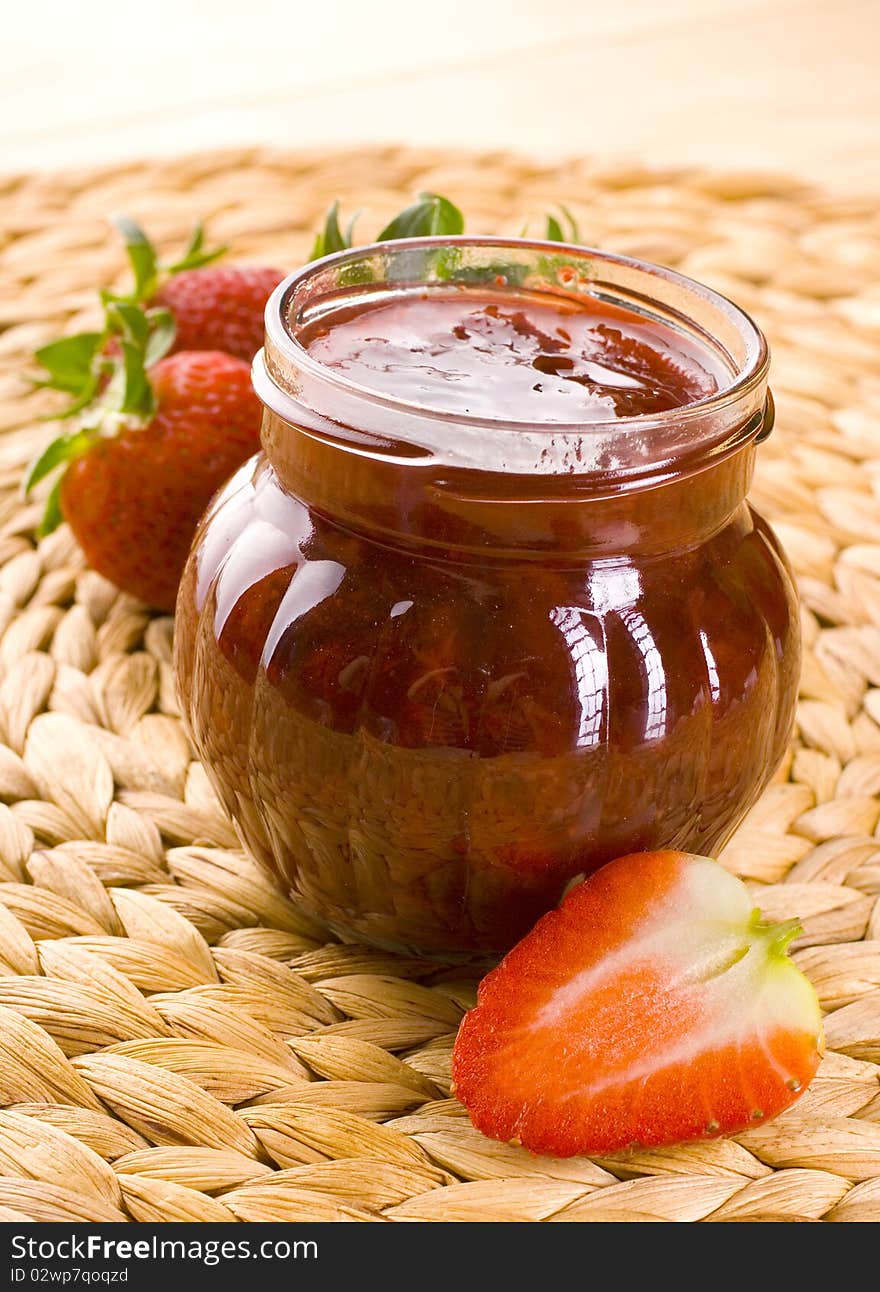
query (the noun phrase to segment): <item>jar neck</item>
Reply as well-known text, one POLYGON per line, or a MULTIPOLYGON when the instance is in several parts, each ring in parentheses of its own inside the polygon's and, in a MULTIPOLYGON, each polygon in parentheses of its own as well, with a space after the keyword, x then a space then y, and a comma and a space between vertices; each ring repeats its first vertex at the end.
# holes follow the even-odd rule
POLYGON ((531 555, 590 559, 619 555, 648 556, 693 547, 721 529, 743 503, 752 478, 755 457, 754 434, 723 455, 635 486, 600 489, 594 480, 577 481, 571 477, 527 477, 443 467, 430 460, 385 457, 351 451, 326 430, 321 434, 307 412, 296 425, 267 409, 261 434, 264 450, 283 488, 335 523, 393 546, 432 551, 440 558, 459 559, 531 555))

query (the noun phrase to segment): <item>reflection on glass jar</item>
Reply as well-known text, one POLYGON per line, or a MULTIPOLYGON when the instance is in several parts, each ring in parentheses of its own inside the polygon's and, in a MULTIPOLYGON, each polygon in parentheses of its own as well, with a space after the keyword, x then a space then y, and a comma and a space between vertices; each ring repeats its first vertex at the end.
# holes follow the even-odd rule
POLYGON ((771 776, 790 735, 799 661, 796 599, 786 561, 768 525, 744 502, 766 407, 767 346, 750 320, 722 298, 668 271, 558 245, 470 239, 387 244, 320 261, 282 285, 269 304, 266 348, 254 375, 264 405, 263 451, 216 498, 197 536, 178 603, 176 658, 183 709, 199 754, 248 846, 301 906, 339 934, 432 953, 504 950, 557 900, 571 878, 627 851, 665 847, 712 853, 725 840, 771 776))

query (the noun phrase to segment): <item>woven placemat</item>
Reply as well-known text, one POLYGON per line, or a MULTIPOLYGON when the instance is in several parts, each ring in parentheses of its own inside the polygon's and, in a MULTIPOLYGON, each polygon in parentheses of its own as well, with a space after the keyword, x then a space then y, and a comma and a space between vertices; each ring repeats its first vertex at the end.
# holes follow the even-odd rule
POLYGON ((317 156, 254 151, 0 181, 0 740, 0 1220, 497 1220, 880 1220, 880 682, 880 216, 873 201, 830 197, 777 177, 601 168, 584 161, 548 168, 502 154, 468 157, 390 149, 317 156), (463 970, 324 941, 247 859, 182 735, 170 666, 171 619, 153 617, 86 567, 67 529, 36 543, 37 508, 21 502, 20 469, 52 431, 38 420, 52 401, 26 384, 29 351, 88 318, 95 286, 121 274, 123 257, 104 217, 119 210, 140 218, 162 243, 179 245, 199 215, 238 258, 295 266, 330 200, 338 193, 372 231, 420 188, 447 192, 466 209, 471 231, 515 232, 557 200, 571 206, 586 242, 671 264, 720 288, 752 311, 771 337, 778 427, 762 451, 753 500, 774 522, 800 579, 806 645, 797 738, 781 771, 722 858, 759 889, 757 901, 773 919, 800 914, 805 928, 796 953, 827 1009, 828 1052, 813 1086, 791 1112, 734 1140, 597 1161, 543 1159, 480 1137, 449 1093, 450 1045, 476 984, 463 970))

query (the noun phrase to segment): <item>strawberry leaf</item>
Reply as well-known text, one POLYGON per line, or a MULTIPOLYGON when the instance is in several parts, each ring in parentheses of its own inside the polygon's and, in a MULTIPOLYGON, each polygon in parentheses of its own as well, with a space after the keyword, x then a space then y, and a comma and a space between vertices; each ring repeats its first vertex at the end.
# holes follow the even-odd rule
POLYGON ((144 231, 134 220, 124 216, 115 216, 113 222, 125 240, 126 249, 135 279, 134 290, 127 299, 135 302, 149 298, 155 290, 159 269, 154 247, 144 231))
POLYGON ((580 231, 576 220, 569 209, 561 204, 559 208, 565 221, 565 229, 560 219, 548 212, 545 237, 549 241, 575 243, 580 243, 580 231))
POLYGON ((89 385, 92 378, 92 365, 104 338, 101 332, 84 332, 46 344, 35 352, 36 361, 49 373, 48 379, 38 381, 38 385, 66 392, 79 397, 89 385))
POLYGON ((119 408, 119 413, 148 416, 155 410, 155 403, 151 387, 146 372, 143 350, 130 342, 123 340, 121 344, 123 355, 124 386, 119 408))
POLYGON ((36 532, 38 538, 43 538, 55 531, 63 520, 60 503, 61 478, 58 479, 53 487, 47 499, 43 515, 36 532))
POLYGON ((547 218, 546 239, 550 241, 565 242, 565 237, 560 222, 554 215, 548 214, 547 218))
POLYGON ((176 324, 173 313, 166 309, 155 309, 147 312, 149 330, 144 352, 144 366, 149 368, 168 353, 174 341, 176 333, 176 324))
POLYGON ((145 347, 149 334, 149 324, 146 313, 138 306, 119 298, 113 298, 107 302, 106 315, 109 330, 141 349, 145 347))
POLYGON ((396 216, 378 235, 378 242, 411 237, 444 235, 451 236, 462 234, 464 227, 464 217, 459 208, 446 198, 432 193, 422 193, 416 202, 396 216))
POLYGON ((176 324, 173 313, 166 308, 144 309, 140 306, 116 297, 108 297, 105 301, 105 313, 108 334, 119 336, 122 340, 130 342, 133 347, 142 354, 144 366, 148 368, 166 354, 172 345, 176 332, 176 324))
POLYGON ((172 275, 188 270, 202 267, 216 260, 225 254, 227 246, 221 246, 209 251, 204 251, 204 230, 201 223, 197 223, 191 236, 190 241, 182 257, 177 261, 170 263, 164 263, 161 267, 165 273, 172 275))
POLYGON ((353 229, 356 217, 352 217, 345 235, 341 230, 338 218, 339 202, 335 201, 327 212, 323 229, 317 233, 310 257, 311 261, 335 252, 349 248, 352 244, 353 229))
POLYGON ((131 415, 145 418, 151 415, 156 407, 152 391, 146 372, 143 352, 129 340, 123 339, 120 343, 121 361, 117 363, 109 385, 101 402, 104 410, 123 415, 131 415))
POLYGON ((94 400, 97 393, 100 381, 100 371, 94 375, 92 379, 79 396, 75 399, 64 409, 47 414, 39 419, 43 421, 65 421, 77 415, 94 400))
POLYGON ((86 448, 92 439, 85 431, 76 431, 61 436, 52 441, 31 465, 26 475, 23 488, 26 497, 34 487, 59 466, 70 461, 86 448))

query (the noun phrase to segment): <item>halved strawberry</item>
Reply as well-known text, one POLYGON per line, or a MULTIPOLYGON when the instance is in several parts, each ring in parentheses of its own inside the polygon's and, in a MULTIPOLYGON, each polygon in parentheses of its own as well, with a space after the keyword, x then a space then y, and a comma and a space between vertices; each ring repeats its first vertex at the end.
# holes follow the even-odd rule
POLYGON ((811 1079, 821 1058, 821 1015, 813 987, 785 953, 798 923, 763 924, 744 884, 710 859, 677 852, 631 854, 610 863, 569 893, 559 907, 546 915, 481 984, 476 1008, 464 1018, 455 1044, 452 1069, 455 1091, 477 1127, 492 1138, 519 1142, 535 1152, 566 1156, 713 1138, 765 1121, 795 1101, 811 1079))

